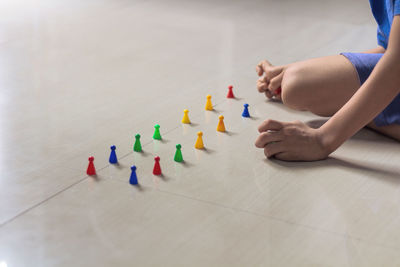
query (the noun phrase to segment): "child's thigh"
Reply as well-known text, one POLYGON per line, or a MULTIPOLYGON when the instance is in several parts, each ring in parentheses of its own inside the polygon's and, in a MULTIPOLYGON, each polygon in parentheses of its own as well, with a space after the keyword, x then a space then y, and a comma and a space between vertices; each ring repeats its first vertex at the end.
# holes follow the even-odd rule
POLYGON ((282 101, 289 106, 300 109, 307 110, 325 116, 331 116, 343 106, 359 88, 360 84, 357 72, 350 61, 342 55, 335 55, 326 57, 316 58, 290 64, 285 71, 282 83, 282 101))

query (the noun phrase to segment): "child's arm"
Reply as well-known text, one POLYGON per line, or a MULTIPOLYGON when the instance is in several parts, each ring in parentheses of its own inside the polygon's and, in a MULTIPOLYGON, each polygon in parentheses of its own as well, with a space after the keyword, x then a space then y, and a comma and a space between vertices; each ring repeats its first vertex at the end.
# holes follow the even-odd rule
POLYGON ((387 50, 380 60, 367 80, 346 104, 326 123, 320 129, 323 138, 323 142, 327 145, 330 152, 334 151, 338 147, 346 140, 353 135, 360 129, 371 121, 389 104, 400 91, 400 16, 395 16, 393 22, 387 50))
POLYGON ((270 120, 266 120, 259 128, 260 134, 256 141, 256 146, 260 148, 264 148, 264 152, 267 157, 275 156, 276 158, 284 160, 304 160, 308 161, 317 160, 325 158, 336 149, 345 141, 370 122, 389 104, 400 91, 400 16, 395 16, 391 30, 388 48, 380 60, 367 80, 350 99, 331 119, 318 129, 313 129, 301 122, 282 122, 270 120))

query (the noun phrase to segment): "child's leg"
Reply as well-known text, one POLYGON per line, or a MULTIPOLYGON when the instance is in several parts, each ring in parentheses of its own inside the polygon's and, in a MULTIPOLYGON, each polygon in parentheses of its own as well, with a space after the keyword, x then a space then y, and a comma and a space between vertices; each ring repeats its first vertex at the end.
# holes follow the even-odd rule
MULTIPOLYGON (((341 55, 312 59, 291 64, 285 70, 281 86, 282 88, 282 100, 284 104, 294 109, 302 110, 306 110, 321 116, 333 116, 352 96, 357 91, 360 86, 360 82, 356 71, 350 61, 341 55)), ((375 130, 400 141, 400 125, 395 124, 387 126, 378 127, 372 122, 367 125, 375 130)))
POLYGON ((294 109, 309 111, 321 116, 331 116, 345 104, 357 90, 360 86, 359 78, 356 71, 350 62, 343 55, 337 55, 320 58, 312 59, 291 64, 285 70, 281 86, 282 88, 282 100, 284 104, 294 109))

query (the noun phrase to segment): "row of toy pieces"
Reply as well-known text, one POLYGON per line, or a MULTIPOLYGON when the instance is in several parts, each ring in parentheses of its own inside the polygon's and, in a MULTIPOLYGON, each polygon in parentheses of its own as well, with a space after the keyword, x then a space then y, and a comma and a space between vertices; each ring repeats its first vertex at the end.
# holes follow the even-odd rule
MULTIPOLYGON (((89 164, 87 170, 87 175, 96 175, 96 173, 93 161, 94 161, 94 157, 89 157, 89 164)), ((198 135, 195 145, 195 149, 203 149, 204 146, 202 138, 203 133, 198 131, 197 135, 198 135)), ((179 143, 176 147, 176 152, 174 158, 175 162, 183 162, 183 159, 181 150, 181 146, 179 143)), ((109 160, 110 164, 117 164, 118 162, 115 150, 116 150, 116 146, 111 146, 111 152, 109 160)), ((161 168, 159 162, 160 158, 157 156, 155 159, 155 163, 153 171, 153 175, 161 175, 161 168)), ((140 141, 140 135, 136 133, 135 138, 135 142, 133 150, 141 153, 142 149, 140 141)), ((153 135, 153 139, 158 140, 162 139, 160 132, 160 125, 157 124, 154 126, 155 130, 153 135)), ((137 184, 136 165, 131 167, 132 172, 130 182, 132 184, 137 184)), ((223 121, 224 117, 221 115, 219 118, 219 122, 217 126, 217 131, 225 132, 225 126, 223 121)), ((211 102, 211 96, 207 94, 207 100, 205 110, 214 110, 211 102)), ((188 114, 188 110, 184 109, 184 116, 181 123, 190 124, 190 120, 188 114)), ((244 109, 242 113, 242 117, 250 117, 248 109, 249 104, 244 104, 244 109)), ((232 90, 233 86, 228 86, 229 90, 227 98, 235 98, 232 90)))
MULTIPOLYGON (((96 170, 94 164, 94 157, 92 156, 88 158, 89 162, 87 169, 87 175, 91 176, 92 175, 96 175, 96 170)), ((109 164, 117 164, 118 162, 117 156, 115 151, 117 147, 114 145, 110 147, 111 151, 109 159, 109 164)), ((181 148, 182 148, 181 144, 176 144, 176 150, 174 158, 174 161, 179 162, 183 162, 183 158, 181 148)), ((201 131, 197 133, 198 136, 195 145, 195 149, 204 149, 204 144, 202 138, 203 133, 201 131)), ((153 172, 154 175, 161 175, 161 169, 159 161, 160 161, 160 157, 157 156, 154 158, 155 162, 153 172)), ((136 173, 136 167, 134 164, 131 168, 132 171, 130 179, 130 183, 134 185, 138 184, 136 173)), ((142 151, 140 140, 140 136, 138 133, 135 137, 136 140, 134 146, 134 151, 138 152, 142 151)), ((222 127, 224 132, 225 128, 222 121, 222 125, 219 124, 219 127, 222 127)))
MULTIPOLYGON (((190 124, 189 114, 189 110, 185 109, 183 112, 183 116, 182 123, 189 124, 190 124)), ((250 118, 249 108, 249 104, 243 104, 244 108, 242 113, 242 117, 249 118, 250 118)), ((209 95, 207 95, 207 100, 205 110, 212 110, 214 109, 212 104, 211 101, 211 96, 209 95)), ((219 121, 223 123, 224 116, 219 116, 219 121)), ((225 132, 225 130, 222 131, 218 130, 218 126, 217 129, 217 130, 221 132, 225 132)), ((158 127, 160 127, 159 125, 158 127)))
MULTIPOLYGON (((207 99, 205 107, 205 110, 209 110, 211 111, 213 110, 213 106, 211 100, 211 95, 207 95, 206 97, 207 99)), ((186 124, 190 124, 190 120, 188 116, 188 111, 186 108, 184 111, 184 116, 182 120, 182 123, 186 124)), ((250 115, 248 109, 249 104, 244 104, 244 109, 242 113, 242 116, 245 117, 250 117, 250 115)), ((235 98, 233 91, 233 86, 231 85, 228 86, 228 91, 227 98, 235 98)), ((279 91, 280 89, 280 88, 278 89, 279 91)), ((280 90, 279 92, 280 95, 280 90)), ((277 93, 278 95, 278 92, 277 93)))
MULTIPOLYGON (((207 95, 207 99, 205 107, 205 110, 213 110, 213 106, 211 100, 211 95, 207 95)), ((181 123, 190 124, 190 121, 188 115, 188 111, 186 108, 184 111, 184 116, 181 123)), ((244 104, 244 109, 242 113, 242 116, 245 117, 250 117, 250 115, 248 109, 249 104, 244 104)), ((227 98, 235 98, 233 91, 233 86, 231 85, 228 86, 229 92, 228 90, 227 98)), ((279 88, 275 90, 275 94, 280 95, 281 93, 281 87, 279 87, 279 88)))
MULTIPOLYGON (((94 157, 92 156, 88 158, 89 162, 87 170, 87 175, 91 176, 92 175, 96 175, 96 172, 94 164, 94 157)), ((118 161, 116 153, 116 146, 114 145, 110 147, 111 151, 109 159, 109 164, 118 164, 118 161)), ((181 144, 176 144, 176 150, 174 158, 174 161, 179 162, 183 162, 183 158, 181 148, 181 144)), ((197 139, 195 145, 195 149, 204 149, 204 145, 202 137, 203 134, 200 130, 197 134, 197 139)), ((156 156, 154 159, 155 163, 153 170, 153 175, 161 175, 161 169, 159 161, 160 161, 160 157, 156 156)), ((137 152, 141 152, 142 148, 140 140, 140 135, 136 133, 135 138, 135 142, 133 150, 137 152)), ((131 168, 132 171, 130 179, 130 183, 134 185, 138 184, 136 172, 136 167, 134 164, 131 168)), ((225 132, 225 126, 223 120, 224 117, 221 115, 219 118, 219 122, 217 127, 217 131, 225 132)), ((162 139, 159 130, 160 126, 156 124, 155 128, 155 132, 152 139, 162 139)))
MULTIPOLYGON (((111 151, 109 159, 109 163, 112 164, 118 164, 118 161, 116 153, 116 146, 114 145, 110 147, 111 151)), ((90 175, 96 175, 96 172, 95 167, 93 161, 94 161, 94 157, 92 156, 88 158, 89 162, 87 170, 87 174, 90 175)), ((174 161, 179 162, 183 162, 183 158, 181 148, 182 148, 181 144, 177 144, 176 146, 176 150, 174 158, 174 161)), ((203 149, 204 148, 204 144, 202 138, 203 133, 201 131, 197 133, 198 136, 195 144, 195 148, 199 149, 203 149)), ((140 141, 140 135, 136 133, 135 138, 135 143, 133 149, 133 150, 137 152, 141 152, 142 151, 142 147, 140 141)), ((161 173, 161 169, 159 163, 160 158, 158 157, 159 156, 155 157, 155 164, 153 172, 153 174, 158 175, 162 174, 161 173)), ((136 170, 136 167, 132 166, 132 171, 136 170)), ((224 125, 221 126, 224 127, 224 125)))
MULTIPOLYGON (((94 164, 94 158, 93 156, 88 158, 89 162, 87 170, 87 174, 91 176, 92 175, 96 175, 96 170, 94 164)), ((159 164, 160 158, 161 157, 157 156, 154 158, 155 162, 153 172, 154 175, 160 175, 162 174, 161 169, 160 162, 159 164)), ((138 185, 138 181, 136 173, 136 167, 134 164, 131 168, 130 184, 134 185, 138 185)), ((110 164, 117 164, 118 162, 115 150, 116 150, 116 145, 115 147, 114 145, 110 147, 111 151, 109 160, 110 164)), ((181 145, 177 143, 176 148, 177 149, 175 154, 174 159, 177 162, 183 162, 183 158, 181 150, 181 145)))

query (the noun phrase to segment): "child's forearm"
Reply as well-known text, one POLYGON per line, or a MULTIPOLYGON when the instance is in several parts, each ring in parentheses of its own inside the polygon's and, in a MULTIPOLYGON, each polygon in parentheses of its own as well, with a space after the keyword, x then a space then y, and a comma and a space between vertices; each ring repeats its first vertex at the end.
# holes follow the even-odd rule
POLYGON ((331 153, 346 140, 371 121, 390 103, 399 92, 400 86, 400 54, 387 52, 383 56, 374 69, 369 78, 345 105, 326 123, 320 129, 322 140, 331 153))

